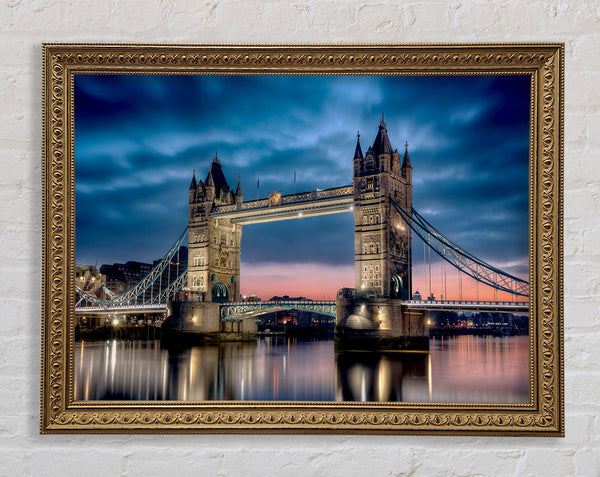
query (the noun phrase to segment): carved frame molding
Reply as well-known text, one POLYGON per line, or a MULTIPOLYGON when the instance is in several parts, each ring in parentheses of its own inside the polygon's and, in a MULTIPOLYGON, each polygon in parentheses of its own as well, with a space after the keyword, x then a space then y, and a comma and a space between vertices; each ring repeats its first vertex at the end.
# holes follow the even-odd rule
POLYGON ((139 45, 117 44, 44 44, 43 49, 43 159, 41 407, 40 424, 41 433, 215 433, 396 433, 564 436, 562 247, 563 197, 563 120, 564 44, 327 45, 139 45), (73 401, 74 300, 75 228, 74 133, 73 75, 79 73, 128 74, 196 74, 393 75, 523 74, 531 77, 530 181, 530 368, 530 402, 525 404, 298 402, 213 401, 195 402, 162 402, 73 401))

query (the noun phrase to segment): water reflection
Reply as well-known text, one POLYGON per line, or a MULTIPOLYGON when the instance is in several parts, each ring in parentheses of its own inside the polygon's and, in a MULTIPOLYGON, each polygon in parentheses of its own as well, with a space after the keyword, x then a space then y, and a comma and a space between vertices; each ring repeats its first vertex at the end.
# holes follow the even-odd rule
POLYGON ((364 401, 460 402, 528 402, 528 337, 492 337, 458 336, 430 341, 430 353, 335 351, 333 341, 271 337, 263 338, 254 343, 224 343, 183 348, 161 348, 159 341, 93 341, 77 343, 75 351, 75 399, 80 400, 193 400, 364 401))
POLYGON ((337 380, 336 391, 336 400, 341 401, 401 401, 412 400, 403 398, 403 388, 427 388, 427 379, 426 368, 429 355, 425 353, 406 353, 346 351, 336 354, 336 376, 337 380))

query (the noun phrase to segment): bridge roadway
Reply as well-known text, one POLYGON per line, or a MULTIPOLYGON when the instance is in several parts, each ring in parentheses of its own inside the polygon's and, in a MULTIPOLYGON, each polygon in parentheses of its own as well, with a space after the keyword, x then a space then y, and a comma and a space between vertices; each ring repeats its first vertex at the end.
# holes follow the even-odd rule
MULTIPOLYGON (((221 304, 221 318, 252 312, 253 317, 261 314, 290 309, 315 312, 336 317, 336 301, 258 301, 256 302, 238 302, 221 304)), ((425 301, 421 300, 404 300, 401 304, 409 309, 432 311, 482 312, 525 313, 529 311, 529 302, 470 301, 446 300, 425 301)), ((96 306, 86 307, 76 307, 75 312, 79 314, 140 313, 165 313, 167 308, 165 304, 149 304, 143 305, 96 306)))
POLYGON ((430 311, 450 311, 473 312, 502 312, 506 313, 517 312, 529 312, 529 302, 510 302, 488 301, 469 301, 447 300, 403 300, 402 305, 410 309, 416 309, 430 311))
POLYGON ((154 304, 119 305, 98 305, 82 307, 75 307, 75 314, 95 314, 140 313, 164 313, 168 310, 166 304, 162 303, 156 303, 154 304))
POLYGON ((353 210, 353 185, 341 187, 307 192, 295 194, 279 196, 279 198, 269 198, 235 204, 214 207, 210 213, 211 217, 230 219, 232 223, 242 224, 252 224, 306 217, 349 212, 353 210))
MULTIPOLYGON (((450 311, 473 312, 483 312, 524 313, 529 310, 528 302, 471 301, 445 300, 424 301, 420 300, 403 300, 402 305, 408 308, 429 311, 450 311)), ((221 318, 257 310, 266 310, 263 312, 278 311, 273 309, 292 309, 316 312, 336 317, 336 301, 266 301, 264 302, 244 302, 228 303, 221 305, 221 318)))
POLYGON ((288 309, 316 312, 334 317, 336 316, 336 301, 289 301, 267 301, 226 303, 221 305, 221 318, 260 310, 264 313, 268 313, 288 309))

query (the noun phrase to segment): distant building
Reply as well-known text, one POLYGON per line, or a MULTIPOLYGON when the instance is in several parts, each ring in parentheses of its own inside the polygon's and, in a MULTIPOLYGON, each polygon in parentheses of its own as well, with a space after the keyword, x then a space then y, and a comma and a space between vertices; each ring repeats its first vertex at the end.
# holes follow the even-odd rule
POLYGON ((250 295, 245 295, 241 297, 240 301, 245 302, 260 302, 261 300, 261 298, 256 295, 258 294, 254 293, 250 295))
POLYGON ((75 283, 77 287, 84 291, 92 294, 96 296, 100 296, 102 292, 102 285, 105 285, 105 278, 98 270, 96 266, 92 265, 79 265, 75 264, 75 283))
POLYGON ((285 296, 274 296, 269 299, 269 301, 313 301, 310 299, 308 299, 304 297, 290 297, 287 295, 283 295, 285 296))
POLYGON ((418 301, 422 301, 422 297, 418 290, 413 294, 412 299, 413 300, 418 301))
MULTIPOLYGON (((118 295, 122 294, 136 285, 141 281, 160 263, 160 258, 152 263, 147 263, 135 261, 129 261, 122 263, 105 264, 100 267, 100 272, 105 278, 105 286, 112 292, 118 295)), ((161 280, 157 280, 147 292, 148 295, 153 294, 157 294, 169 286, 180 274, 184 273, 187 265, 188 255, 188 248, 182 245, 171 261, 167 266, 161 276, 161 280)))

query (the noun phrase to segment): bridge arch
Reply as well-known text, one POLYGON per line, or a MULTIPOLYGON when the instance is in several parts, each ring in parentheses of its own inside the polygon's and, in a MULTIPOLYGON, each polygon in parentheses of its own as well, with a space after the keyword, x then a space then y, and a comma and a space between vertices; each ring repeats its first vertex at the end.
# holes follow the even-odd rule
POLYGON ((395 298, 400 298, 404 287, 403 281, 401 277, 396 274, 395 273, 392 277, 392 297, 395 298))
POLYGON ((213 285, 212 292, 212 302, 221 303, 225 303, 229 301, 229 291, 226 285, 220 282, 218 282, 213 285))
POLYGON ((308 311, 335 318, 336 316, 336 301, 308 301, 304 302, 292 301, 260 301, 258 302, 235 302, 223 303, 221 306, 221 317, 224 318, 230 316, 251 312, 255 315, 263 314, 286 310, 304 311, 308 311))

